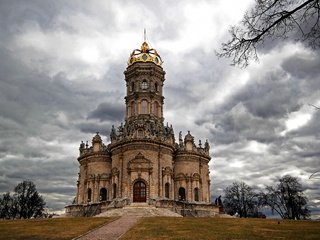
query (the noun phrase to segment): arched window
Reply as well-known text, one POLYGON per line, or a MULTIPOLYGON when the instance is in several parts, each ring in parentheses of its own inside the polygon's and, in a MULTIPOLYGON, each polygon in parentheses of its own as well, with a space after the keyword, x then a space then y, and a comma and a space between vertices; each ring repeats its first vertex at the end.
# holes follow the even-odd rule
POLYGON ((144 131, 142 129, 138 129, 138 137, 141 138, 144 136, 144 131))
POLYGON ((186 199, 185 196, 185 188, 181 187, 179 189, 179 201, 184 201, 186 199))
POLYGON ((158 88, 158 84, 156 82, 154 86, 155 86, 155 91, 158 92, 159 91, 158 88))
POLYGON ((167 183, 165 185, 165 196, 166 198, 170 198, 170 185, 171 184, 167 183))
POLYGON ((142 100, 141 103, 141 114, 148 114, 148 102, 146 100, 142 100))
POLYGON ((141 84, 141 88, 142 90, 146 90, 148 87, 148 82, 145 80, 143 80, 141 84))
POLYGON ((116 198, 117 196, 117 185, 115 182, 113 185, 113 198, 116 198))
POLYGON ((92 195, 92 191, 90 187, 87 191, 87 201, 90 202, 91 202, 92 195))
POLYGON ((134 116, 135 114, 135 103, 133 102, 131 102, 130 107, 131 112, 130 116, 134 116))
POLYGON ((101 188, 100 191, 100 201, 106 201, 107 199, 107 189, 105 188, 101 188))
POLYGON ((194 188, 194 201, 199 201, 199 188, 194 188))
POLYGON ((159 106, 158 102, 154 102, 153 105, 153 114, 156 116, 158 116, 159 106))
POLYGON ((133 92, 135 89, 134 90, 135 86, 134 82, 132 82, 131 85, 131 91, 133 92))

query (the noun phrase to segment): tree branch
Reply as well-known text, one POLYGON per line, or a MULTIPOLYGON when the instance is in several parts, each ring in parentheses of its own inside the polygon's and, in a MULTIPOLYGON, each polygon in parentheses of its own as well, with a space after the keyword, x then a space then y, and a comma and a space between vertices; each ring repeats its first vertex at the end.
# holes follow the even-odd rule
POLYGON ((250 59, 258 60, 256 49, 256 45, 259 43, 263 44, 265 38, 286 38, 288 33, 297 28, 302 34, 301 40, 303 41, 308 40, 311 47, 320 47, 320 43, 318 44, 319 39, 317 31, 319 27, 318 23, 320 20, 320 13, 319 0, 306 0, 297 6, 294 1, 279 0, 269 1, 265 1, 257 0, 256 6, 250 13, 246 13, 242 22, 242 27, 234 26, 230 28, 231 39, 225 43, 222 44, 221 52, 216 52, 217 57, 232 57, 232 65, 238 65, 243 67, 247 66, 250 59), (315 14, 317 14, 315 22, 308 33, 304 31, 302 23, 305 22, 311 21, 315 14), (303 8, 305 10, 300 19, 296 16, 303 8), (287 10, 292 6, 293 10, 287 10))

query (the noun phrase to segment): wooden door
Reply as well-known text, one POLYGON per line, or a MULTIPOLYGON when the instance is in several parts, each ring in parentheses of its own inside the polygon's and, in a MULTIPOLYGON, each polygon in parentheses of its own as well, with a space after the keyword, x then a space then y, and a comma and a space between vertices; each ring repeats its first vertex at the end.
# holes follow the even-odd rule
POLYGON ((139 181, 135 183, 133 189, 133 202, 146 202, 146 184, 144 182, 140 181, 139 181))

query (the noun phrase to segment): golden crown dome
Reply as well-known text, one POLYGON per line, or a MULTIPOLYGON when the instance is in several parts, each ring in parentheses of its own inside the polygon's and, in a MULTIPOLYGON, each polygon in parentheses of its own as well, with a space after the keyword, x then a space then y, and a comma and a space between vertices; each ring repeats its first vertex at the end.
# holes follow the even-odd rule
POLYGON ((128 67, 136 62, 152 62, 156 64, 157 65, 161 66, 163 62, 160 56, 155 49, 150 49, 146 41, 144 41, 141 46, 141 49, 136 49, 132 52, 128 61, 128 67))

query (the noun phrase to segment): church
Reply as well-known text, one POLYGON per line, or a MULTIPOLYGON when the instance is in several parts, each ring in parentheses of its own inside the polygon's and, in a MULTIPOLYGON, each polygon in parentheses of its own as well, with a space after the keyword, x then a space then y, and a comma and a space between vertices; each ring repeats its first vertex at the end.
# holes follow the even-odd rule
POLYGON ((193 209, 212 211, 217 212, 217 207, 211 203, 209 169, 210 156, 209 152, 210 148, 208 141, 196 144, 190 131, 183 137, 180 131, 177 143, 172 125, 164 124, 163 108, 164 104, 163 90, 165 78, 165 72, 162 67, 163 62, 157 51, 149 47, 145 40, 140 49, 135 49, 130 55, 124 75, 126 89, 125 104, 125 116, 124 123, 117 127, 112 126, 109 143, 105 146, 98 132, 93 138, 91 144, 81 141, 78 160, 80 168, 77 184, 77 190, 74 203, 66 207, 66 215, 83 215, 90 210, 92 215, 114 207, 122 207, 139 203, 152 206, 168 208, 179 213, 183 207, 189 206, 193 209))

